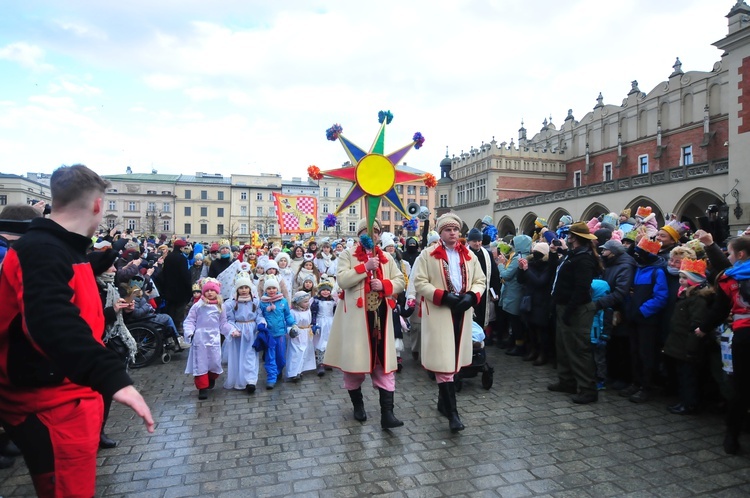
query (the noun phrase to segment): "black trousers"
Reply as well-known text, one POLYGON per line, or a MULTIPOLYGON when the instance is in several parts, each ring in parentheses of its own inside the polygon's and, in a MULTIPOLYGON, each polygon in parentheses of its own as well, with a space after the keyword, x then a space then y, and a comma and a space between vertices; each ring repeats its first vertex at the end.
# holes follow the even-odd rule
POLYGON ((732 362, 733 366, 732 383, 734 390, 734 396, 730 401, 727 416, 727 431, 738 437, 742 428, 744 418, 750 406, 750 328, 740 328, 734 331, 734 335, 732 341, 732 362))

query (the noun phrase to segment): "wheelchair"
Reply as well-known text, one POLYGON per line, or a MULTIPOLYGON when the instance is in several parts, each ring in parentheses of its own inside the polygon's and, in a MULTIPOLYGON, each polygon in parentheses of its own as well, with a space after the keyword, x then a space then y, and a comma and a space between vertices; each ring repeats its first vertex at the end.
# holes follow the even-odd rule
POLYGON ((179 345, 175 344, 175 340, 165 331, 163 326, 147 319, 133 321, 126 324, 137 345, 137 351, 134 359, 129 364, 130 368, 142 368, 151 364, 159 357, 164 365, 171 361, 172 355, 179 349, 179 345))

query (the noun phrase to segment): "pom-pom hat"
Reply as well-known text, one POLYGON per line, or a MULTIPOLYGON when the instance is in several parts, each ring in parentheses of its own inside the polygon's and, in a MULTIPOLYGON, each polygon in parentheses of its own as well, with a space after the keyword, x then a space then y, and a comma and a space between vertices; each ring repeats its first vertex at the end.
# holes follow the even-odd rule
POLYGON ((332 282, 329 281, 331 280, 324 279, 318 284, 317 289, 318 292, 325 290, 331 291, 333 290, 333 286, 332 282))
POLYGON ((212 290, 219 294, 220 294, 221 290, 221 283, 217 280, 213 278, 206 278, 202 285, 202 292, 204 295, 207 291, 212 290))
POLYGON ((240 287, 245 286, 252 288, 252 278, 249 273, 242 271, 237 273, 234 283, 235 290, 239 289, 240 287))

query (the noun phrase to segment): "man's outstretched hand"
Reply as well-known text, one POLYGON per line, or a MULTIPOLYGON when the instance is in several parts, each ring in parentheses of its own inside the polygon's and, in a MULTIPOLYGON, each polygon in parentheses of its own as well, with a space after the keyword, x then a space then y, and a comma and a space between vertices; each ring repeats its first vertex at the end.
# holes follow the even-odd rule
POLYGON ((141 394, 131 385, 123 388, 116 392, 113 396, 114 400, 129 407, 139 416, 143 419, 149 434, 154 432, 155 423, 149 408, 141 394))

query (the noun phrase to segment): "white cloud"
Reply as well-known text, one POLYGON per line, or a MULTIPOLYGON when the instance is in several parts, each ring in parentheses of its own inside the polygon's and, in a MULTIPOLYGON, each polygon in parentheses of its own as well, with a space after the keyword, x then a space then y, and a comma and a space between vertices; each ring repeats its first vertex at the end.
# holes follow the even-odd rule
POLYGON ((107 36, 104 31, 100 29, 82 22, 76 22, 61 20, 55 20, 54 23, 60 28, 65 31, 73 33, 76 37, 85 38, 96 40, 106 40, 107 36))
POLYGON ((42 62, 46 52, 40 47, 23 42, 15 42, 0 48, 0 59, 3 59, 19 63, 23 66, 36 71, 46 71, 52 69, 52 65, 42 62))
POLYGON ((184 79, 180 76, 164 74, 150 74, 143 78, 144 82, 149 86, 157 90, 167 90, 178 89, 184 85, 184 79))

